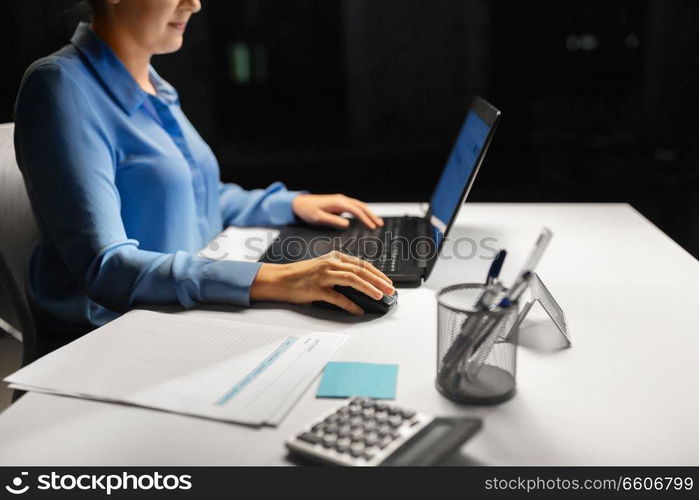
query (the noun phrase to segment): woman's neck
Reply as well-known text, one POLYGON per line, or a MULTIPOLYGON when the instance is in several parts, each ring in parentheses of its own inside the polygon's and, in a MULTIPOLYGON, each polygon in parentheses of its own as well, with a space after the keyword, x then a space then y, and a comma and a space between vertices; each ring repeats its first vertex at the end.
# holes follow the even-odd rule
POLYGON ((145 92, 155 95, 156 91, 150 79, 149 69, 151 54, 142 50, 127 34, 117 29, 106 20, 95 18, 92 23, 92 29, 100 38, 106 42, 137 83, 145 92))

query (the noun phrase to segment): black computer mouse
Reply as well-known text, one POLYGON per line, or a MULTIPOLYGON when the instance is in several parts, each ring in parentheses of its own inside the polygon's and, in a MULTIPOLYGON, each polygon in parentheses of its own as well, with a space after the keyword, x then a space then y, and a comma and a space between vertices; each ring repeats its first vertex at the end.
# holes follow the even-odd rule
MULTIPOLYGON (((350 286, 338 286, 332 287, 338 292, 357 304, 367 313, 377 314, 382 315, 386 313, 397 304, 398 294, 396 290, 393 295, 384 295, 382 299, 376 300, 350 286)), ((321 307, 345 311, 333 304, 322 301, 318 301, 313 304, 321 307)))

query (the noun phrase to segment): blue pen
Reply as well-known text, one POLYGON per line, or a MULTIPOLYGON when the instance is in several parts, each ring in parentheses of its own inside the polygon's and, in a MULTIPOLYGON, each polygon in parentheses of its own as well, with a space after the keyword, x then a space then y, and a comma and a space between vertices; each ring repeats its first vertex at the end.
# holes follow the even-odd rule
POLYGON ((490 287, 493 283, 498 277, 500 273, 505 259, 507 255, 507 250, 500 250, 495 258, 492 263, 487 276, 486 283, 486 287, 490 287))
POLYGON ((491 265, 486 279, 484 292, 479 299, 475 309, 481 310, 485 310, 489 309, 496 298, 503 290, 502 286, 496 282, 502 268, 507 252, 506 250, 500 250, 493 261, 491 265))

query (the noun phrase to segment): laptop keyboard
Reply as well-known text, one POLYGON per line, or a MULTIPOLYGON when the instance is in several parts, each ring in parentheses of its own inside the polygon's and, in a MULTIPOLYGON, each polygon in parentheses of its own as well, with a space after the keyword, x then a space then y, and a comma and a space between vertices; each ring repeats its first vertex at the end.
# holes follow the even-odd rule
POLYGON ((334 248, 345 253, 358 257, 371 263, 384 273, 396 272, 399 267, 400 259, 400 250, 399 245, 391 245, 390 241, 402 236, 403 222, 407 219, 391 217, 384 219, 384 226, 372 230, 360 223, 356 223, 343 233, 334 248))

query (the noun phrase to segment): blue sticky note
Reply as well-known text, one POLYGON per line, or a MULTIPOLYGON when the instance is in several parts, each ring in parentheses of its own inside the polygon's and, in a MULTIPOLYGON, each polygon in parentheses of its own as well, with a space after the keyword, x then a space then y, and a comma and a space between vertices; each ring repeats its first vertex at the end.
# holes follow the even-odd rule
POLYGON ((316 397, 323 398, 343 398, 355 396, 360 396, 378 399, 395 399, 398 369, 398 365, 388 364, 376 364, 352 362, 329 362, 325 367, 321 381, 316 397))

